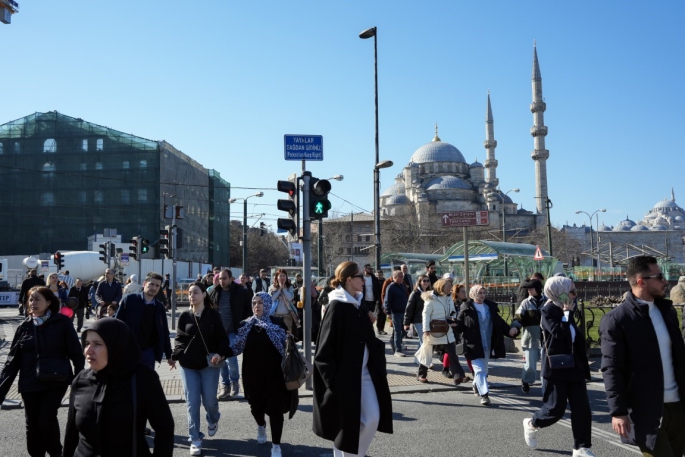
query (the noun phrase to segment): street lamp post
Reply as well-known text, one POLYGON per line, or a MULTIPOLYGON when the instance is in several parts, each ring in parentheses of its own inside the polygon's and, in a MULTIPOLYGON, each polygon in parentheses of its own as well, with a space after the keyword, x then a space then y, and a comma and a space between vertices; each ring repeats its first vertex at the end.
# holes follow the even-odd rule
MULTIPOLYGON (((318 252, 318 276, 325 276, 325 271, 323 265, 323 218, 320 218, 318 222, 318 244, 317 248, 318 252)), ((344 175, 336 175, 327 179, 330 181, 331 179, 341 181, 344 179, 344 175)))
MULTIPOLYGON (((496 195, 499 195, 502 203, 501 207, 502 213, 502 241, 506 243, 506 230, 505 207, 505 202, 504 197, 511 192, 515 192, 516 193, 520 192, 520 188, 514 188, 504 193, 498 189, 496 195)), ((504 259, 504 277, 508 276, 508 271, 507 258, 505 254, 504 259)))
POLYGON ((380 187, 379 154, 379 133, 378 110, 378 93, 377 48, 377 27, 372 27, 361 32, 358 36, 362 39, 374 38, 374 71, 375 93, 375 147, 374 188, 374 233, 375 257, 376 269, 380 268, 381 247, 380 242, 380 224, 379 205, 380 187))
POLYGON ((387 168, 393 166, 393 162, 388 160, 380 162, 377 162, 374 168, 374 236, 375 258, 376 270, 381 269, 381 253, 380 230, 380 169, 387 168))
POLYGON ((229 203, 234 203, 238 200, 243 200, 244 204, 243 221, 243 228, 242 259, 242 273, 247 275, 247 200, 252 197, 261 197, 264 195, 262 191, 244 198, 233 198, 229 200, 229 203))
MULTIPOLYGON (((606 212, 606 209, 599 209, 590 214, 587 212, 579 210, 574 213, 578 214, 582 213, 588 216, 590 224, 590 235, 591 247, 590 254, 591 262, 592 266, 596 266, 595 264, 595 260, 593 256, 594 246, 593 232, 592 221, 592 217, 596 214, 600 212, 606 212)), ((599 250, 599 246, 598 247, 599 250)))

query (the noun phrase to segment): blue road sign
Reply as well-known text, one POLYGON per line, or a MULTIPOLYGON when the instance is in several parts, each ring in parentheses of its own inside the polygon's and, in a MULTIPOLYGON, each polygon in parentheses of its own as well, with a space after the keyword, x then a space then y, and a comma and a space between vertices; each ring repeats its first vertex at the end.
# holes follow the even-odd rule
POLYGON ((319 161, 323 161, 323 137, 320 135, 286 135, 284 137, 284 152, 285 160, 296 160, 319 161))

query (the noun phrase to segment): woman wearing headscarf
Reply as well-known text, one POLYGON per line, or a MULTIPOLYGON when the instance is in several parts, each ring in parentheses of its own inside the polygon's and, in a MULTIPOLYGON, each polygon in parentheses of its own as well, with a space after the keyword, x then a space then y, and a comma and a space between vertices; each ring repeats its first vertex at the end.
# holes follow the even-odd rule
POLYGON ((576 297, 575 286, 572 280, 566 277, 554 276, 545 281, 544 293, 548 300, 542 309, 541 325, 543 330, 543 344, 549 356, 564 354, 572 355, 573 363, 569 368, 553 368, 547 360, 543 360, 541 376, 547 381, 543 393, 543 405, 532 417, 523 419, 524 437, 526 444, 533 449, 537 446, 537 431, 541 428, 549 427, 562 418, 566 410, 567 402, 571 412, 571 422, 574 441, 573 457, 592 457, 596 455, 590 451, 592 419, 585 381, 590 380, 590 372, 585 347, 585 338, 574 322, 573 315, 574 301, 576 297))
POLYGON ((129 277, 130 282, 124 287, 123 292, 123 296, 130 294, 135 294, 143 292, 143 286, 139 283, 138 279, 138 275, 134 274, 129 277))
POLYGON ((82 371, 72 383, 63 457, 114 457, 135 455, 140 456, 169 456, 173 454, 174 422, 158 376, 152 369, 140 363, 140 350, 136 338, 128 326, 120 320, 106 318, 95 321, 81 336, 84 353, 91 368, 82 371), (154 448, 152 454, 145 437, 145 426, 148 421, 154 432, 154 448))
POLYGON ((263 292, 257 292, 252 299, 252 307, 253 315, 240 323, 235 340, 231 346, 233 355, 243 354, 242 372, 244 392, 250 406, 251 412, 257 423, 257 444, 264 444, 267 440, 265 416, 269 416, 272 439, 271 457, 281 457, 282 453, 280 446, 284 422, 283 414, 290 412, 290 419, 294 414, 297 406, 297 390, 290 391, 286 389, 281 363, 285 352, 286 335, 287 329, 282 319, 269 314, 269 310, 278 305, 273 303, 270 294, 263 292))
MULTIPOLYGON (((452 288, 452 299, 457 313, 462 303, 466 302, 466 290, 464 284, 458 284, 452 288)), ((442 355, 443 363, 443 368, 442 375, 448 378, 453 378, 453 375, 450 371, 449 353, 444 352, 442 355)), ((454 332, 455 340, 455 346, 461 342, 461 336, 453 327, 452 330, 454 332)), ((473 370, 470 360, 467 359, 467 364, 472 374, 473 370)), ((464 381, 470 380, 468 376, 465 376, 464 381)))
POLYGON ((27 317, 17 329, 5 364, 0 375, 0 404, 3 402, 17 374, 19 375, 18 390, 21 395, 25 410, 27 451, 29 456, 62 456, 62 448, 57 412, 68 387, 73 378, 71 363, 76 374, 84 368, 84 358, 71 320, 59 312, 59 300, 48 287, 40 286, 31 289, 28 293, 27 317), (37 367, 47 362, 53 364, 57 363, 64 373, 63 379, 50 381, 39 376, 37 367))
MULTIPOLYGON (((431 289, 430 280, 427 275, 419 275, 414 290, 410 293, 404 316, 404 329, 408 332, 410 325, 414 325, 419 341, 419 346, 423 345, 423 332, 422 315, 424 307, 424 301, 421 294, 431 289)), ((427 382, 426 378, 428 367, 419 366, 418 378, 420 382, 427 382), (423 380, 421 380, 423 372, 423 380)))
MULTIPOLYGON (((444 335, 440 336, 430 333, 430 323, 435 320, 450 322, 451 327, 455 325, 453 322, 456 312, 450 294, 452 287, 452 283, 449 279, 441 278, 434 283, 432 291, 427 291, 422 293, 424 304, 422 315, 423 337, 430 337, 431 344, 436 345, 441 345, 445 353, 448 355, 453 374, 453 381, 455 385, 459 385, 464 380, 465 374, 460 364, 455 351, 455 337, 453 332, 450 328, 444 335)), ((420 366, 418 380, 421 382, 426 382, 427 371, 428 367, 420 366)))
POLYGON ((470 299, 461 305, 459 311, 456 322, 456 330, 462 334, 464 346, 464 356, 470 361, 474 374, 473 389, 475 394, 481 397, 480 403, 485 406, 490 405, 489 388, 487 380, 488 370, 488 365, 490 358, 504 358, 506 354, 504 339, 505 334, 512 337, 518 333, 518 329, 509 326, 499 314, 498 307, 496 303, 486 299, 486 289, 480 285, 473 285, 469 292, 470 299))
POLYGON ((208 426, 208 435, 212 438, 217 432, 220 415, 217 394, 221 365, 227 356, 232 355, 229 345, 229 340, 220 316, 206 292, 204 282, 193 282, 188 289, 190 308, 179 316, 177 331, 172 359, 179 361, 181 378, 183 383, 186 401, 190 448, 190 455, 201 455, 202 441, 204 435, 200 430, 200 406, 204 404, 208 426))
POLYGON ((321 324, 314 362, 313 387, 313 432, 326 440, 334 441, 333 456, 338 457, 365 456, 377 431, 388 433, 393 432, 391 399, 387 379, 384 343, 377 339, 368 313, 360 308, 363 297, 364 276, 358 264, 351 262, 343 262, 336 269, 332 285, 337 288, 329 293, 330 302, 321 324))

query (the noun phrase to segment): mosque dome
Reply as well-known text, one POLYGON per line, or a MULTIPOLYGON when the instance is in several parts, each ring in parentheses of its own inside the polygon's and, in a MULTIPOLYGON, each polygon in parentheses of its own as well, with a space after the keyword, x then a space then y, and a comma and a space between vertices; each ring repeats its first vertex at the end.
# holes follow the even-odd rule
POLYGON ((672 200, 664 199, 655 204, 653 208, 655 210, 665 210, 669 211, 674 210, 681 210, 681 208, 676 204, 674 200, 672 200))
POLYGON ((630 227, 630 231, 645 231, 649 230, 649 228, 643 225, 639 224, 637 225, 636 225, 631 228, 630 227))
POLYGON ((612 227, 608 226, 606 226, 603 222, 598 229, 598 231, 607 232, 612 230, 612 227))
POLYGON ((650 227, 649 230, 656 231, 661 231, 668 230, 668 228, 666 226, 662 225, 658 224, 660 225, 655 225, 650 227))
POLYGON ((453 162, 466 163, 466 162, 461 152, 454 146, 448 143, 435 139, 432 141, 422 146, 415 151, 411 157, 410 161, 419 164, 433 162, 453 162))
POLYGON ((397 182, 391 186, 384 191, 382 192, 381 197, 385 197, 397 195, 404 195, 405 193, 405 187, 404 183, 400 182, 397 182))
POLYGON ((627 231, 632 229, 636 224, 631 220, 627 218, 626 219, 622 221, 614 227, 613 231, 627 231))
POLYGON ((471 164, 470 167, 471 168, 483 168, 483 164, 482 164, 476 160, 476 161, 471 164))
POLYGON ((426 186, 426 190, 432 190, 455 189, 469 189, 473 188, 468 184, 462 180, 456 177, 452 176, 441 176, 443 177, 438 177, 430 181, 426 186))
POLYGON ((405 195, 394 195, 387 198, 384 203, 386 205, 394 205, 409 204, 410 202, 409 198, 405 195))

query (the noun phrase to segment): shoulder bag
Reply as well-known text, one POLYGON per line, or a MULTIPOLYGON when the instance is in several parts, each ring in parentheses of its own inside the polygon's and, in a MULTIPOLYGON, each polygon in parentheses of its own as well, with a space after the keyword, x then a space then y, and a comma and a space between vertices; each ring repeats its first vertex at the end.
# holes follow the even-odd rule
POLYGON ((302 386, 312 373, 312 367, 309 361, 298 351, 292 334, 288 334, 286 343, 285 352, 281 366, 284 376, 285 385, 287 390, 295 390, 302 386))
POLYGON ((40 382, 51 383, 64 383, 72 380, 73 374, 70 361, 66 357, 62 358, 49 358, 40 356, 40 352, 36 329, 34 324, 30 322, 33 328, 34 337, 36 346, 36 377, 40 382))
MULTIPOLYGON (((434 319, 430 321, 429 328, 432 337, 439 338, 444 337, 450 329, 446 319, 434 319)), ((449 309, 445 309, 445 316, 449 316, 448 310, 449 309)))
POLYGON ((195 314, 190 309, 189 311, 193 316, 195 320, 198 332, 201 337, 207 353, 206 357, 207 365, 212 368, 222 368, 224 360, 220 360, 217 364, 212 363, 212 360, 216 353, 210 353, 207 346, 201 331, 199 323, 195 314))
POLYGON ((557 369, 573 368, 575 365, 575 359, 573 351, 573 341, 572 344, 572 354, 561 354, 549 355, 549 339, 545 338, 545 346, 549 367, 549 368, 554 370, 557 369))

